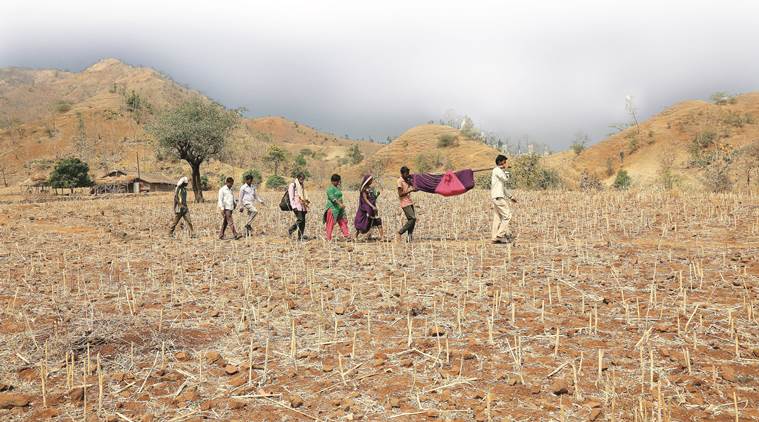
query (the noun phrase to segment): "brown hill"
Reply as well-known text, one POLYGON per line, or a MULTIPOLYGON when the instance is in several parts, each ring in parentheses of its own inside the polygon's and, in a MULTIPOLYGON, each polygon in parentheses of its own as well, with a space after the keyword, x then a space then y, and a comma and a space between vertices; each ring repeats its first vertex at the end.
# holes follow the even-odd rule
POLYGON ((352 183, 356 183, 363 174, 369 173, 382 177, 396 177, 401 166, 405 165, 411 168, 413 172, 438 172, 448 169, 475 168, 492 167, 494 158, 499 152, 495 149, 483 143, 466 137, 458 130, 449 126, 426 124, 409 129, 397 138, 357 165, 345 166, 339 169, 348 179, 352 183))
POLYGON ((577 155, 572 150, 551 155, 544 160, 546 165, 559 171, 564 180, 576 186, 582 171, 597 175, 606 185, 611 185, 619 168, 626 170, 632 178, 634 184, 641 186, 662 185, 667 169, 676 180, 676 184, 686 188, 708 188, 710 175, 724 166, 730 179, 740 187, 752 162, 749 152, 759 140, 759 93, 748 93, 721 104, 714 104, 703 101, 688 101, 677 104, 641 123, 638 128, 633 126, 589 147, 577 155))
MULTIPOLYGON (((157 155, 143 127, 157 112, 177 104, 199 93, 179 85, 166 76, 150 68, 130 66, 115 59, 104 59, 81 72, 11 68, 0 69, 0 166, 11 184, 16 184, 30 177, 47 174, 56 159, 70 155, 80 156, 88 162, 95 177, 115 167, 135 171, 137 153, 142 171, 162 173, 173 177, 189 172, 184 163, 157 155)), ((308 168, 316 176, 323 176, 347 157, 350 146, 357 145, 364 155, 370 155, 381 146, 372 143, 345 139, 278 117, 265 117, 254 119, 243 119, 243 123, 234 133, 224 156, 207 163, 202 170, 213 183, 221 175, 239 175, 244 169, 257 168, 266 175, 271 171, 263 157, 271 144, 276 144, 290 153, 290 159, 304 149, 310 150, 308 168)))

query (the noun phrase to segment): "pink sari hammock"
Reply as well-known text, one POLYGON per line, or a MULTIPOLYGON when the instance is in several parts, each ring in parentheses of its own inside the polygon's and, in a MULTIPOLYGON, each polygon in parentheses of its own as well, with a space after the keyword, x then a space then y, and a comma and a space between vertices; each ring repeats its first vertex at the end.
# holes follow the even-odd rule
POLYGON ((470 169, 465 169, 456 172, 448 171, 443 174, 437 174, 421 173, 409 175, 412 180, 412 185, 418 190, 424 192, 437 194, 448 197, 462 194, 470 190, 474 187, 474 170, 470 169))

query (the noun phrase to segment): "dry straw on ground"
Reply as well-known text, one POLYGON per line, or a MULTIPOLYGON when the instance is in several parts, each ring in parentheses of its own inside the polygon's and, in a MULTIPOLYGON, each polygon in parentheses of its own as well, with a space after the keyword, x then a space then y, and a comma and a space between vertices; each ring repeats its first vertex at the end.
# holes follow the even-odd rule
MULTIPOLYGON (((487 193, 476 191, 451 199, 417 193, 419 222, 414 244, 324 242, 320 211, 309 214, 307 232, 318 239, 299 244, 283 236, 293 216, 261 206, 254 237, 235 242, 215 240, 220 216, 212 203, 190 207, 199 238, 190 240, 183 231, 174 240, 166 236, 171 210, 170 196, 156 196, 0 205, 0 302, 3 308, 0 329, 0 418, 6 420, 56 416, 62 419, 160 420, 349 420, 353 419, 442 420, 747 420, 759 418, 759 331, 755 317, 759 274, 759 202, 756 197, 639 191, 619 193, 519 192, 513 225, 519 236, 516 248, 490 244, 487 238, 490 222, 487 193)), ((399 227, 401 217, 391 193, 380 197, 382 215, 389 230, 399 227)), ((347 193, 347 204, 355 211, 356 193, 347 193)), ((319 209, 324 195, 311 194, 319 209)), ((266 198, 274 205, 279 195, 266 198)))

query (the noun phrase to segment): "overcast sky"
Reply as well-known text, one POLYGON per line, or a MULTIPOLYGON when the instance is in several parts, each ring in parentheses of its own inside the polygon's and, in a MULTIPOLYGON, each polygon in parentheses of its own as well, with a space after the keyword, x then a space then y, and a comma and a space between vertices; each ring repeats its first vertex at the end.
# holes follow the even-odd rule
POLYGON ((251 116, 280 115, 338 134, 384 139, 431 119, 438 120, 449 109, 471 116, 477 126, 518 139, 525 135, 556 148, 567 148, 577 131, 586 131, 595 143, 611 131, 608 125, 629 120, 625 113, 625 95, 631 95, 643 119, 683 99, 706 99, 713 91, 746 92, 759 89, 759 1, 511 1, 234 1, 151 1, 5 0, 0 18, 0 65, 80 70, 105 57, 116 57, 128 63, 154 67, 230 107, 247 107, 251 116))

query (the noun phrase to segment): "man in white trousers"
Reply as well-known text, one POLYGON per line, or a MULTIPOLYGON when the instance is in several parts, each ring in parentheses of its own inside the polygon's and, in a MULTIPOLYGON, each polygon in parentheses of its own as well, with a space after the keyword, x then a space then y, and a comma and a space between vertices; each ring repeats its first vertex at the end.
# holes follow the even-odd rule
POLYGON ((507 157, 501 154, 496 157, 496 167, 493 168, 491 179, 491 197, 493 212, 493 219, 491 237, 492 243, 499 244, 511 243, 513 240, 509 226, 512 213, 509 205, 509 201, 516 203, 517 201, 508 189, 507 184, 511 175, 507 170, 510 166, 507 157))

